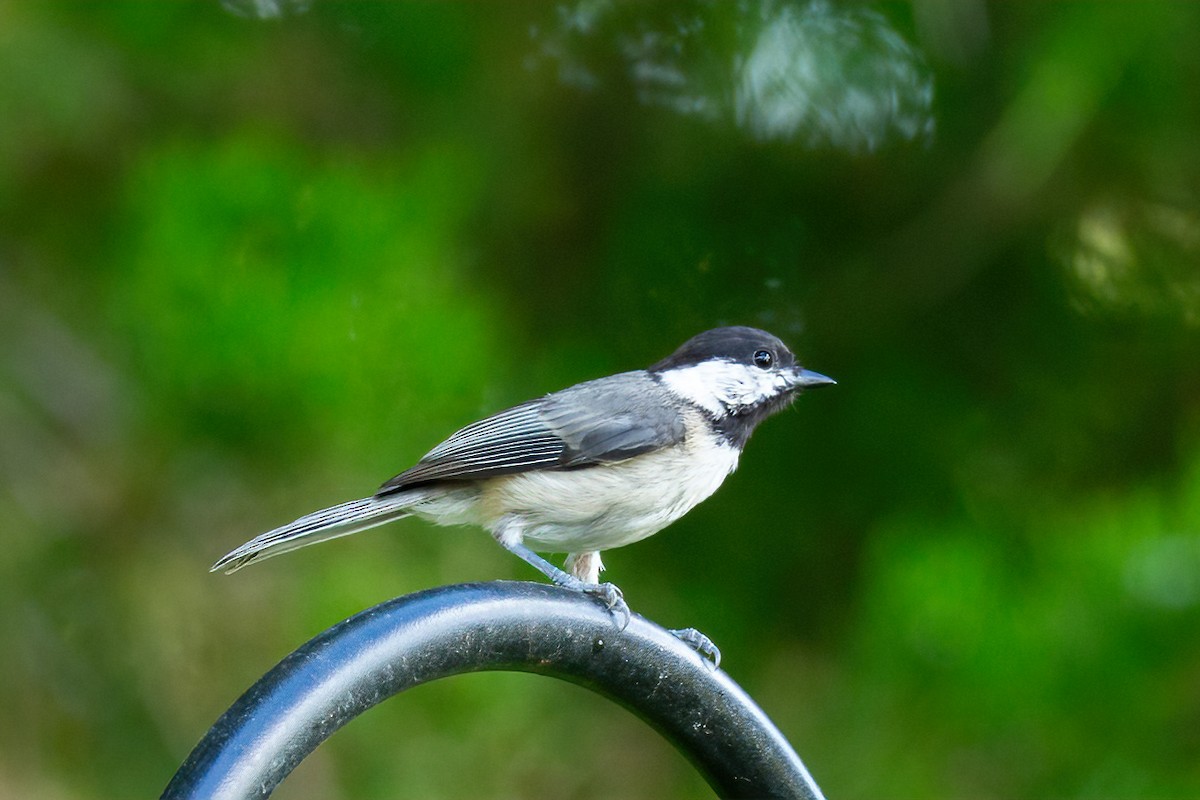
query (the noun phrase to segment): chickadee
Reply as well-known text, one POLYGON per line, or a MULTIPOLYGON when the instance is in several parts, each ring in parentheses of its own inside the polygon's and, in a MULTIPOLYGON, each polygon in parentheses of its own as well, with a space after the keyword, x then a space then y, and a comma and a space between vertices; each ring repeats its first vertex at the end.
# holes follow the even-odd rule
MULTIPOLYGON (((588 381, 510 408, 460 429, 369 497, 321 510, 254 538, 217 561, 211 570, 235 571, 250 563, 333 538, 347 535, 411 515, 442 525, 472 524, 483 527, 503 546, 561 586, 595 596, 627 625, 630 612, 618 587, 600 582, 601 552, 641 540, 665 528, 712 494, 735 468, 744 445, 759 422, 788 406, 802 389, 836 383, 828 377, 800 367, 791 351, 777 337, 758 329, 738 326, 713 329, 694 336, 668 357, 648 368, 588 381), (569 553, 563 571, 534 551, 569 553)), ((703 634, 690 629, 673 632, 717 662, 720 653, 703 634)))

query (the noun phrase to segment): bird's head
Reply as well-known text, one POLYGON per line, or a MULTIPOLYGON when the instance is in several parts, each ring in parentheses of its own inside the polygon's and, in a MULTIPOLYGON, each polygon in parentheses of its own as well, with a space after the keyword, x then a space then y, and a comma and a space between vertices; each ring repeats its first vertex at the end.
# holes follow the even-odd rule
POLYGON ((689 339, 672 354, 648 368, 673 394, 705 411, 736 445, 742 445, 757 424, 768 416, 786 407, 803 389, 835 384, 834 380, 816 372, 802 368, 789 348, 777 337, 765 331, 745 326, 733 326, 708 330, 689 339))

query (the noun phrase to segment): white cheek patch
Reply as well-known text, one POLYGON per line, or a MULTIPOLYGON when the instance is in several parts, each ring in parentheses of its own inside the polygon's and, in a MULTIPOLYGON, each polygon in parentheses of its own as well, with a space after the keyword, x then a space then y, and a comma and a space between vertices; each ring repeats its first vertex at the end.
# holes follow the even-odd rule
POLYGON ((730 361, 708 361, 660 373, 663 384, 674 394, 703 408, 719 418, 741 408, 755 405, 778 395, 787 390, 788 382, 785 376, 775 371, 749 367, 730 361))

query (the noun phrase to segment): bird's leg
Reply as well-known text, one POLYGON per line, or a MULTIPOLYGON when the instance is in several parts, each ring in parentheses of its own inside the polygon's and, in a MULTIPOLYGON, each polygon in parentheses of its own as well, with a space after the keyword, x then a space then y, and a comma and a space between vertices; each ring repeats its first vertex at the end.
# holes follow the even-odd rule
MULTIPOLYGON (((500 528, 495 537, 501 545, 541 572, 557 585, 597 597, 621 620, 619 629, 623 630, 628 624, 631 613, 620 589, 612 583, 599 583, 599 574, 603 567, 599 552, 595 551, 569 554, 564 565, 569 572, 558 568, 523 544, 513 529, 512 525, 500 528)), ((718 668, 721 658, 720 651, 710 638, 693 628, 669 630, 673 635, 705 657, 713 669, 718 668)))
POLYGON ((567 556, 564 567, 567 571, 582 580, 589 583, 599 583, 599 574, 604 568, 598 550, 580 553, 572 553, 567 556))
POLYGON ((620 619, 619 630, 624 630, 630 619, 631 613, 620 589, 612 583, 601 583, 585 581, 558 568, 512 537, 498 534, 495 539, 504 547, 538 570, 557 585, 595 597, 601 600, 613 614, 620 619))

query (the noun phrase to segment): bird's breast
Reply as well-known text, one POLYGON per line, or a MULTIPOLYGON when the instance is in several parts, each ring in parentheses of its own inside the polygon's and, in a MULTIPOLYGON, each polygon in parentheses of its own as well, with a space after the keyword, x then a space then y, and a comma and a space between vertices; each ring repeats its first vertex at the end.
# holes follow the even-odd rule
POLYGON ((486 527, 494 529, 503 520, 518 518, 523 540, 537 548, 554 552, 606 550, 642 539, 669 525, 712 494, 737 466, 740 450, 725 443, 698 414, 687 420, 687 434, 681 443, 623 461, 564 471, 533 471, 491 480, 483 487, 481 507, 486 527))

